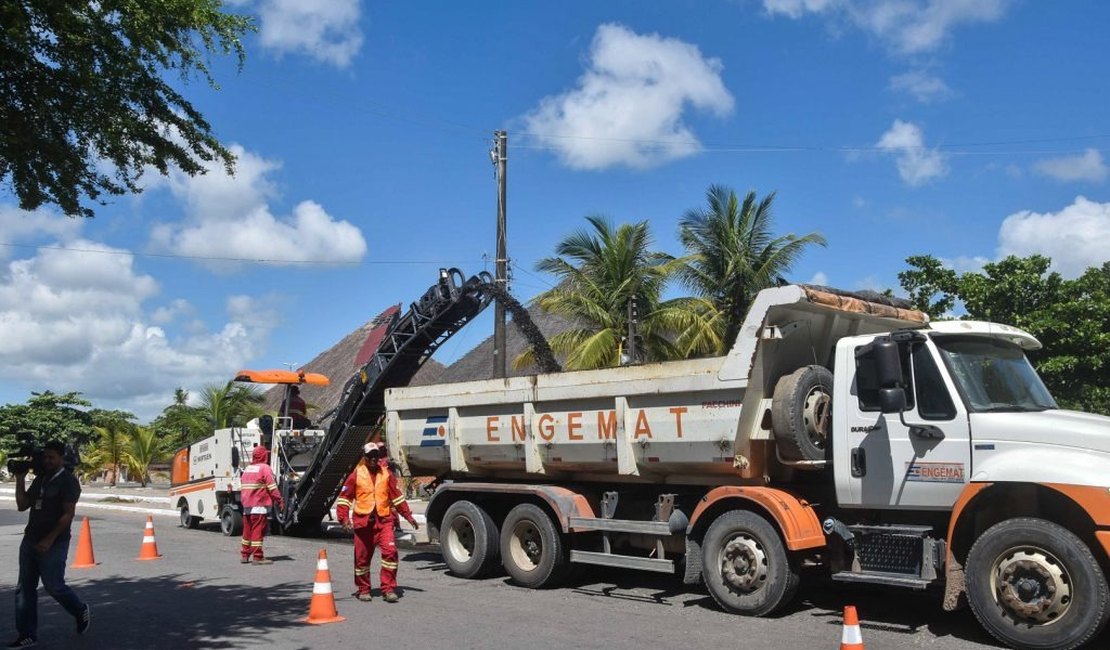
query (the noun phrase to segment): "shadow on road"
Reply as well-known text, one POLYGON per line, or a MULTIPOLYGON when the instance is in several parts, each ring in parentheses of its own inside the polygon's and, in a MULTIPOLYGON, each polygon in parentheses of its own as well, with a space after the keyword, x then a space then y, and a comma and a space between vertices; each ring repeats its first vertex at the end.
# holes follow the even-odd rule
MULTIPOLYGON (((247 585, 208 584, 202 581, 188 581, 179 574, 140 579, 117 576, 86 581, 77 587, 80 596, 92 605, 93 627, 78 645, 85 648, 111 648, 115 650, 148 650, 152 648, 228 648, 261 645, 264 634, 272 638, 275 630, 305 626, 301 621, 307 614, 310 595, 302 583, 287 583, 265 588, 247 585)), ((72 619, 44 594, 40 594, 40 641, 66 648, 75 642, 72 619)))

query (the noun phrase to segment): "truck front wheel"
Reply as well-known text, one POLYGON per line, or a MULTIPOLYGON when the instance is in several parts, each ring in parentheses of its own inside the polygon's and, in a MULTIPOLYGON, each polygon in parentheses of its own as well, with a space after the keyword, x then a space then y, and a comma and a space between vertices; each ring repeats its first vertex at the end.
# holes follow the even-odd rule
POLYGON ((1067 649, 1079 647, 1099 634, 1110 616, 1108 586, 1102 569, 1086 544, 1068 530, 1049 521, 1032 518, 1016 518, 994 525, 978 538, 968 554, 966 576, 969 603, 978 620, 995 638, 1011 646, 1045 649, 1067 649))
POLYGON ((491 516, 482 508, 471 501, 461 500, 451 505, 446 511, 440 531, 439 539, 443 558, 450 571, 463 578, 475 578, 486 574, 496 563, 499 557, 498 530, 491 516))
POLYGON ((525 587, 536 588, 553 585, 562 577, 567 565, 567 560, 562 536, 549 516, 538 506, 531 504, 522 504, 513 508, 508 514, 502 525, 500 540, 500 552, 503 566, 513 581, 525 587))
POLYGON ((755 513, 747 511, 732 511, 722 515, 713 522, 705 536, 702 555, 703 578, 712 597, 725 610, 735 613, 758 616, 769 614, 791 601, 799 585, 799 574, 788 556, 778 533, 767 521, 755 513))

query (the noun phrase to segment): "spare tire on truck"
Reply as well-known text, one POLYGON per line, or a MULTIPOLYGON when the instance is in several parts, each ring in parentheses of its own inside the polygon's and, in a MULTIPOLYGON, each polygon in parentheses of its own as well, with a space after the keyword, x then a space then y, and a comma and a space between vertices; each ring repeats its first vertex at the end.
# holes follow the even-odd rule
POLYGON ((787 461, 818 461, 827 460, 830 446, 833 374, 823 366, 809 365, 779 379, 774 390, 772 406, 772 427, 780 456, 787 461))

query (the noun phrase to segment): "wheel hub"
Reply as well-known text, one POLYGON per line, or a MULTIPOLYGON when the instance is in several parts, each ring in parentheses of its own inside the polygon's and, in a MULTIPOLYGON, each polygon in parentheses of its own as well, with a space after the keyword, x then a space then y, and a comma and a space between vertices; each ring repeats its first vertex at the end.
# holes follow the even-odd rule
POLYGON ((815 388, 806 396, 803 412, 803 420, 807 435, 816 447, 824 449, 828 435, 831 400, 830 396, 821 388, 815 388))
POLYGON ((727 543, 721 550, 721 571, 725 582, 730 588, 745 593, 756 590, 765 582, 767 575, 767 560, 764 551, 754 539, 745 535, 740 535, 727 543))
POLYGON ((1012 617, 1021 622, 1044 624, 1058 620, 1069 608, 1071 601, 1071 580, 1058 560, 1050 554, 1040 549, 1027 548, 1016 550, 1002 556, 996 564, 993 576, 994 592, 999 603, 1012 617))
POLYGON ((451 547, 452 554, 461 559, 468 560, 473 555, 475 546, 475 539, 473 525, 464 517, 459 517, 452 523, 449 544, 451 547))

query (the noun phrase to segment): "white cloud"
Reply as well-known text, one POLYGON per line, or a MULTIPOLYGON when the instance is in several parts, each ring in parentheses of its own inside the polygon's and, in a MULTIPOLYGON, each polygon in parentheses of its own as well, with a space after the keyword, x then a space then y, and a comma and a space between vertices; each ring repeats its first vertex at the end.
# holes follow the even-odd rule
MULTIPOLYGON (((132 410, 145 419, 153 416, 168 403, 174 388, 223 381, 261 351, 274 324, 272 307, 258 308, 256 301, 234 296, 228 303, 229 320, 217 331, 198 331, 179 339, 171 339, 163 328, 156 325, 156 316, 144 314, 143 304, 160 291, 156 280, 135 270, 132 257, 127 251, 80 239, 72 245, 98 254, 43 249, 35 257, 10 262, 0 273, 0 364, 12 378, 17 378, 30 390, 80 391, 100 406, 132 410)), ((185 309, 183 303, 174 300, 170 308, 185 309)))
MULTIPOLYGON (((65 241, 71 240, 78 235, 84 222, 80 219, 65 216, 52 210, 40 209, 33 211, 26 211, 10 205, 0 205, 0 233, 5 244, 20 244, 30 241, 41 241, 43 237, 65 241)), ((0 246, 0 260, 10 257, 16 246, 0 246)))
POLYGON ((895 120, 892 126, 880 139, 876 146, 881 150, 897 156, 897 166, 901 179, 911 186, 919 186, 935 178, 943 176, 947 173, 945 158, 940 152, 925 148, 923 132, 919 127, 911 123, 895 120))
POLYGON ((1034 169, 1038 172, 1064 182, 1082 181, 1096 183, 1104 182, 1110 172, 1103 160, 1101 153, 1097 149, 1089 148, 1083 154, 1044 160, 1035 164, 1034 169))
MULTIPOLYGON (((229 321, 216 332, 205 331, 173 340, 143 312, 143 304, 160 291, 153 277, 136 271, 129 252, 81 239, 72 245, 96 253, 44 250, 29 259, 10 262, 0 273, 0 364, 30 390, 80 391, 100 406, 126 408, 143 417, 155 416, 168 402, 175 386, 196 386, 225 379, 260 352, 276 319, 254 317, 261 311, 272 314, 272 307, 259 307, 239 295, 229 300, 229 321)), ((174 301, 174 308, 183 308, 182 302, 174 301)))
POLYGON ((564 164, 575 169, 598 170, 617 165, 641 168, 692 155, 702 148, 692 129, 682 120, 688 107, 709 111, 719 116, 729 114, 735 102, 719 77, 723 67, 719 59, 703 57, 697 46, 658 34, 640 35, 619 24, 601 24, 591 44, 587 71, 579 78, 576 89, 542 99, 537 107, 523 118, 527 129, 540 142, 554 149, 564 164))
POLYGON ((1097 203, 1079 195, 1072 204, 1055 213, 1039 213, 1024 211, 1010 215, 1004 220, 1000 229, 998 250, 999 256, 1014 255, 1026 256, 1037 253, 1051 257, 1054 269, 1067 277, 1077 277, 1090 266, 1100 266, 1110 259, 1110 203, 1097 203))
POLYGON ((951 95, 952 91, 943 80, 922 70, 915 70, 891 78, 890 86, 893 90, 910 94, 919 101, 925 103, 945 99, 951 95))
POLYGON ((323 62, 343 68, 349 65, 362 46, 363 36, 359 22, 361 13, 359 0, 260 0, 258 6, 261 25, 259 37, 263 46, 280 54, 291 53, 303 53, 323 62))
MULTIPOLYGON (((350 222, 332 218, 320 204, 309 200, 299 202, 287 218, 273 215, 267 203, 277 195, 276 187, 267 175, 281 166, 235 145, 231 147, 238 159, 235 176, 230 176, 217 164, 208 165, 207 174, 192 176, 174 171, 168 182, 169 190, 184 203, 187 216, 182 223, 156 225, 152 230, 151 243, 155 249, 188 256, 271 261, 276 264, 309 261, 325 263, 347 263, 360 261, 368 248, 360 230, 350 222)), ((227 263, 211 262, 208 266, 219 267, 227 263)))
POLYGON ((824 286, 828 286, 828 277, 826 273, 819 271, 812 276, 806 283, 807 284, 824 286))
POLYGON ((983 270, 984 265, 991 262, 989 258, 981 256, 964 256, 962 255, 955 258, 938 258, 943 265, 960 273, 973 272, 979 272, 983 270))
POLYGON ((1011 0, 763 0, 764 9, 772 16, 778 14, 797 19, 809 14, 820 14, 837 23, 846 22, 879 39, 894 51, 903 54, 917 54, 935 50, 943 44, 955 27, 966 24, 994 22, 1002 17, 1011 0))

